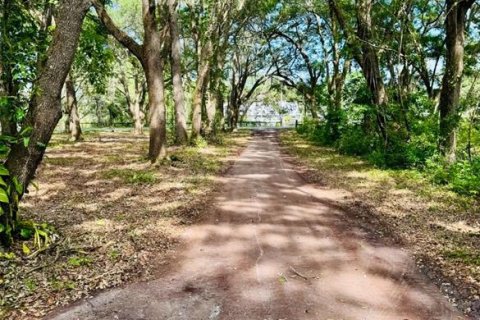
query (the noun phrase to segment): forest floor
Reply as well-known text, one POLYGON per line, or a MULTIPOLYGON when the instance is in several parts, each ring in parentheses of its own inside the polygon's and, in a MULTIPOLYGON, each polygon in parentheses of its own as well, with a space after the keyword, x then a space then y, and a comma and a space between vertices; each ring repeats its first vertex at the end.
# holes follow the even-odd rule
MULTIPOLYGON (((407 319, 416 320, 449 319, 463 319, 442 294, 440 290, 419 271, 409 253, 394 239, 382 233, 383 229, 371 227, 360 213, 366 206, 356 204, 354 194, 345 190, 331 188, 324 184, 310 183, 304 179, 305 167, 294 163, 295 159, 282 153, 277 130, 256 132, 248 146, 228 172, 220 178, 223 187, 217 189, 210 205, 205 207, 201 219, 186 230, 180 238, 181 245, 176 252, 169 255, 169 263, 159 268, 156 279, 102 292, 94 297, 55 312, 46 318, 55 320, 150 319, 188 320, 193 319, 239 319, 290 320, 365 319, 372 320, 407 319), (346 203, 353 203, 354 207, 347 207, 346 203)), ((322 151, 313 149, 290 133, 283 136, 287 148, 312 151, 322 161, 322 151)), ((330 176, 329 172, 315 171, 318 176, 330 176)), ((340 171, 336 180, 346 179, 340 171)), ((149 258, 152 265, 157 262, 149 258)))
POLYGON ((286 131, 281 134, 281 143, 284 150, 291 155, 296 165, 302 167, 302 175, 307 181, 331 188, 343 189, 351 193, 352 197, 342 202, 347 210, 354 213, 357 221, 363 221, 366 227, 384 238, 391 238, 413 253, 418 267, 449 296, 454 305, 475 319, 480 319, 480 199, 460 195, 450 191, 445 187, 434 185, 417 170, 386 170, 377 168, 358 158, 338 154, 335 150, 317 145, 304 139, 294 131, 286 131))
POLYGON ((214 179, 226 169, 239 151, 248 141, 250 133, 246 132, 223 136, 219 144, 199 147, 169 148, 170 159, 153 168, 142 156, 147 154, 148 137, 135 137, 128 133, 103 133, 86 134, 83 142, 69 143, 65 135, 55 135, 50 145, 37 177, 38 191, 33 188, 22 203, 20 212, 22 219, 44 222, 54 226, 59 235, 57 242, 44 252, 37 252, 32 242, 17 243, 10 260, 0 260, 0 319, 35 319, 41 317, 54 308, 79 299, 99 290, 116 286, 134 280, 147 280, 152 278, 156 269, 165 262, 165 254, 174 250, 179 236, 188 225, 195 221, 216 185, 214 179))

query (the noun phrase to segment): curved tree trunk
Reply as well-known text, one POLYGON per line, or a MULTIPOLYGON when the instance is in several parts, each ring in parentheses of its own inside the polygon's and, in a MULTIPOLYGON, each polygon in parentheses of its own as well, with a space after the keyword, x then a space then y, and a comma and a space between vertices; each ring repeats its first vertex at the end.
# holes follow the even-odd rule
POLYGON ((175 106, 175 114, 176 144, 186 144, 188 140, 186 116, 185 98, 182 77, 181 54, 178 21, 177 7, 176 0, 168 0, 169 19, 169 23, 171 43, 171 69, 173 80, 173 98, 175 106))
POLYGON ((143 25, 144 29, 144 42, 142 46, 115 25, 103 6, 98 0, 92 0, 98 15, 109 33, 113 35, 115 39, 128 49, 140 62, 145 73, 147 81, 147 89, 149 101, 150 117, 150 141, 148 157, 153 163, 166 156, 166 114, 164 90, 163 59, 162 54, 162 40, 159 32, 156 14, 157 4, 155 0, 142 0, 143 25))

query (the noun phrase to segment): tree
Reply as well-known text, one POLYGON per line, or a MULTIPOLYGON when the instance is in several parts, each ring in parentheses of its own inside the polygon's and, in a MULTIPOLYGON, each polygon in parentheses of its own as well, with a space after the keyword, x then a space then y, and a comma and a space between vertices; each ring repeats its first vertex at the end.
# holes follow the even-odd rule
POLYGON ((268 80, 274 73, 275 69, 271 59, 267 58, 269 50, 268 46, 258 44, 259 40, 258 35, 250 31, 245 30, 239 34, 238 37, 248 35, 250 40, 246 43, 240 43, 240 38, 234 37, 233 51, 231 57, 231 75, 230 94, 228 108, 228 116, 229 126, 231 130, 235 129, 240 119, 240 111, 241 107, 247 104, 254 94, 256 90, 268 80), (264 65, 270 63, 269 67, 264 65), (262 56, 262 60, 257 58, 262 56))
POLYGON ((41 1, 30 1, 27 11, 23 2, 11 0, 4 0, 0 6, 0 121, 2 133, 9 136, 16 136, 18 132, 17 123, 21 120, 28 105, 31 84, 36 75, 40 60, 46 50, 46 35, 52 19, 51 4, 46 4, 41 1), (42 18, 35 19, 34 15, 42 18))
POLYGON ((107 79, 112 75, 112 67, 114 59, 113 52, 108 41, 108 35, 96 17, 92 15, 88 15, 84 21, 78 47, 72 67, 67 78, 65 89, 66 93, 66 105, 65 109, 66 121, 66 132, 70 134, 73 141, 80 141, 82 133, 79 112, 81 98, 91 91, 95 94, 105 93, 107 79), (83 92, 82 96, 77 97, 77 92, 83 92))
POLYGON ((141 135, 143 131, 145 116, 143 105, 145 104, 146 94, 146 84, 143 76, 136 67, 135 61, 131 61, 130 67, 124 63, 129 60, 128 54, 122 56, 122 62, 119 66, 119 80, 121 87, 116 88, 124 97, 128 107, 128 110, 134 122, 134 135, 141 135))
POLYGON ((457 142, 456 133, 459 117, 457 110, 460 99, 460 94, 464 65, 464 48, 467 13, 476 0, 446 0, 446 19, 445 23, 446 43, 445 70, 443 78, 439 104, 440 116, 440 124, 439 147, 441 152, 446 158, 448 162, 453 163, 456 159, 456 148, 457 142))
POLYGON ((66 81, 65 85, 66 91, 66 109, 68 128, 68 132, 70 135, 72 141, 80 141, 82 132, 80 124, 80 119, 78 111, 78 104, 75 85, 73 79, 71 75, 68 75, 66 81))
POLYGON ((149 106, 150 135, 149 152, 148 156, 152 163, 166 156, 166 122, 165 91, 164 77, 163 73, 164 67, 164 63, 162 53, 162 40, 157 19, 157 3, 153 0, 142 0, 143 28, 143 44, 140 45, 136 40, 120 29, 116 26, 103 6, 98 0, 94 0, 93 4, 100 19, 110 34, 120 43, 124 46, 140 61, 146 77, 149 106))
POLYGON ((318 119, 319 107, 317 94, 319 87, 319 83, 323 75, 323 69, 320 60, 325 57, 324 51, 319 55, 314 53, 315 51, 312 46, 312 34, 316 32, 314 22, 308 12, 293 18, 289 19, 290 21, 286 23, 279 22, 281 27, 272 31, 270 42, 280 39, 286 42, 286 47, 280 48, 271 48, 271 50, 281 50, 282 54, 281 58, 275 60, 275 76, 285 85, 296 90, 299 94, 303 96, 306 106, 314 119, 318 119))
POLYGON ((3 244, 9 245, 12 240, 12 234, 15 230, 17 221, 18 201, 20 201, 25 191, 35 174, 36 170, 42 159, 53 132, 62 114, 61 101, 60 97, 62 88, 72 64, 80 35, 83 20, 91 3, 87 0, 62 0, 59 5, 56 17, 56 26, 53 38, 38 73, 38 77, 34 85, 34 94, 31 100, 25 119, 22 124, 22 132, 29 132, 28 138, 21 143, 16 143, 12 145, 4 167, 9 172, 6 177, 7 171, 2 170, 5 184, 2 188, 2 199, 1 208, 4 214, 0 216, 0 223, 2 231, 0 235, 3 244))
POLYGON ((335 0, 329 0, 330 9, 337 20, 347 42, 353 49, 353 56, 360 67, 364 76, 372 96, 373 103, 376 108, 376 115, 377 125, 386 146, 388 143, 388 134, 386 124, 385 112, 388 102, 388 98, 380 66, 380 62, 373 32, 375 27, 372 22, 372 12, 373 0, 356 0, 356 38, 352 33, 346 23, 344 15, 341 9, 337 4, 335 0))
POLYGON ((239 27, 237 30, 241 29, 246 18, 245 15, 251 7, 253 1, 244 1, 238 2, 222 0, 223 1, 201 1, 188 3, 189 10, 192 14, 191 25, 192 37, 196 54, 196 81, 192 101, 192 133, 191 140, 194 141, 202 134, 202 119, 206 120, 204 133, 209 134, 214 132, 213 127, 215 123, 215 115, 219 113, 218 109, 223 108, 220 104, 219 90, 222 85, 220 79, 224 63, 225 56, 227 53, 228 41, 234 26, 237 23, 239 27), (207 91, 210 91, 209 99, 205 98, 207 91), (208 100, 207 104, 204 109, 204 100, 208 100), (217 112, 214 111, 217 105, 217 112))
POLYGON ((168 19, 170 34, 170 43, 171 47, 170 49, 171 69, 173 85, 173 96, 175 107, 175 121, 176 143, 181 144, 185 144, 188 140, 186 117, 185 95, 183 86, 182 73, 181 50, 178 19, 177 6, 177 0, 168 0, 168 19))

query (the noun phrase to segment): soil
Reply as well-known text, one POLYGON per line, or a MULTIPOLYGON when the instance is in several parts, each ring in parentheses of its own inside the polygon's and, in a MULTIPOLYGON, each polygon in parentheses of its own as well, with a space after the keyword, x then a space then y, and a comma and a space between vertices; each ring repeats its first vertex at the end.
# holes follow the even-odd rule
POLYGON ((409 253, 401 247, 367 230, 338 204, 351 195, 344 191, 330 189, 305 182, 295 167, 286 162, 281 155, 276 131, 257 132, 254 138, 227 175, 222 178, 223 187, 216 194, 202 221, 187 228, 180 239, 182 246, 168 257, 169 263, 160 269, 156 280, 138 283, 103 292, 92 298, 53 313, 46 319, 133 319, 325 319, 410 319, 465 319, 449 303, 433 283, 429 282, 417 268, 409 253))

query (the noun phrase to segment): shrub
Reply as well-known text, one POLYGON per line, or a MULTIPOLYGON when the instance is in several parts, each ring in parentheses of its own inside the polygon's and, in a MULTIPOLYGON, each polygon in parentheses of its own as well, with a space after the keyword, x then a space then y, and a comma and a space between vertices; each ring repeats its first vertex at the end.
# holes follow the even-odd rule
POLYGON ((480 195, 480 157, 475 158, 471 161, 464 160, 451 164, 446 163, 440 156, 435 156, 426 161, 426 170, 425 170, 431 181, 437 184, 447 185, 451 190, 464 195, 476 196, 480 195))
POLYGON ((297 132, 309 140, 318 144, 328 144, 326 137, 325 130, 326 130, 325 126, 316 120, 310 119, 305 119, 303 123, 297 127, 297 132))
POLYGON ((337 143, 337 147, 340 152, 344 154, 357 155, 366 155, 372 152, 375 148, 377 144, 378 139, 374 136, 365 134, 361 128, 356 127, 344 131, 341 137, 337 143))
POLYGON ((468 161, 460 161, 451 166, 449 172, 449 182, 452 190, 458 193, 462 194, 471 195, 475 196, 480 194, 480 158, 475 158, 472 162, 468 161))
POLYGON ((417 167, 423 167, 428 159, 432 158, 436 151, 436 143, 435 139, 430 136, 426 134, 421 134, 412 136, 410 141, 407 145, 405 150, 406 154, 406 161, 409 165, 417 167))

